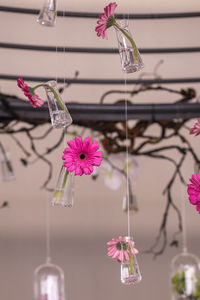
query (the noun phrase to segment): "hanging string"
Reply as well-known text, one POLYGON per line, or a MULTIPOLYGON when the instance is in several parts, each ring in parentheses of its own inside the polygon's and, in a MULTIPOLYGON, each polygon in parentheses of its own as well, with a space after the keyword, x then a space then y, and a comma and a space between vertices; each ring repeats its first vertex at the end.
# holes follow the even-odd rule
MULTIPOLYGON (((64 76, 64 84, 63 86, 65 92, 66 77, 65 66, 65 65, 66 64, 63 64, 64 68, 63 74, 64 76)), ((66 49, 65 44, 65 31, 64 33, 64 38, 63 49, 64 59, 65 61, 66 52, 65 47, 66 49)), ((63 9, 63 22, 65 22, 65 9, 63 9)), ((67 128, 65 128, 63 129, 64 135, 65 137, 67 134, 67 128)), ((64 149, 66 146, 66 141, 67 140, 63 139, 64 143, 64 149)))
MULTIPOLYGON (((64 60, 65 58, 65 31, 64 33, 64 39, 63 48, 64 60)), ((64 69, 64 89, 65 89, 66 75, 65 70, 65 66, 63 63, 64 69)), ((63 21, 65 21, 65 11, 63 8, 63 21)))
MULTIPOLYGON (((129 153, 128 136, 128 101, 127 97, 125 96, 125 128, 126 146, 126 193, 127 209, 127 213, 128 231, 128 237, 130 237, 130 203, 129 186, 129 170, 128 166, 129 158, 129 153)), ((125 81, 124 85, 125 89, 125 95, 126 95, 127 89, 127 76, 125 73, 125 81)))
MULTIPOLYGON (((129 184, 129 169, 128 165, 129 159, 129 154, 128 135, 128 99, 126 95, 127 95, 127 75, 128 74, 124 73, 124 80, 125 98, 125 129, 126 147, 126 192, 127 210, 127 229, 128 237, 132 236, 131 235, 130 222, 130 201, 129 184)), ((126 18, 128 23, 129 19, 129 15, 123 14, 124 25, 126 21, 126 18)))
POLYGON ((185 201, 185 184, 184 186, 181 182, 180 184, 182 186, 180 187, 181 193, 181 208, 182 224, 182 249, 183 253, 187 253, 187 240, 186 223, 186 218, 185 201))
POLYGON ((46 201, 46 206, 45 210, 46 214, 46 263, 50 263, 51 262, 50 247, 50 211, 49 202, 47 198, 46 201))
MULTIPOLYGON (((56 33, 56 41, 55 50, 56 52, 55 57, 56 69, 55 67, 56 71, 56 75, 55 73, 56 81, 57 83, 58 79, 58 41, 57 36, 58 36, 56 33)), ((58 5, 56 5, 56 22, 58 21, 58 17, 57 13, 58 9, 58 5)), ((55 26, 55 31, 56 29, 56 28, 59 26, 55 26)))

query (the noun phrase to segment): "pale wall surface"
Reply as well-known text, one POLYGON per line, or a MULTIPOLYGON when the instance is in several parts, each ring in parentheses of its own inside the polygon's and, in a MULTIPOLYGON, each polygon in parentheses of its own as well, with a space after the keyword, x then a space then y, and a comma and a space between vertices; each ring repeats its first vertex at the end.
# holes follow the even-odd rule
MULTIPOLYGON (((126 234, 127 226, 127 219, 121 208, 124 188, 114 192, 106 188, 102 177, 96 182, 85 176, 76 180, 76 194, 75 205, 72 210, 51 208, 51 243, 53 260, 65 270, 68 300, 81 298, 89 300, 112 299, 132 298, 169 300, 168 276, 170 260, 179 250, 167 248, 165 253, 154 262, 152 256, 142 254, 152 244, 157 233, 165 205, 165 198, 161 194, 174 169, 169 163, 145 158, 140 158, 140 172, 135 189, 140 211, 132 217, 132 229, 136 244, 141 253, 138 258, 144 280, 136 287, 125 287, 120 284, 119 264, 106 259, 106 242, 113 237, 126 234)), ((32 276, 34 268, 45 261, 45 201, 52 196, 39 188, 48 174, 46 166, 41 161, 24 169, 19 160, 23 155, 9 136, 1 135, 0 140, 10 150, 17 178, 16 182, 5 183, 0 180, 0 199, 10 201, 9 209, 0 211, 0 300, 25 300, 32 299, 32 276)), ((44 53, 1 49, 0 57, 1 73, 10 74, 41 76, 61 76, 72 77, 76 70, 80 71, 79 78, 125 78, 121 72, 118 55, 92 55, 44 53)), ((55 29, 42 28, 36 23, 35 16, 0 13, 0 22, 1 28, 0 41, 7 42, 30 44, 93 47, 116 47, 115 33, 110 30, 108 42, 97 38, 94 32, 96 20, 70 19, 59 18, 55 29)), ((130 26, 139 47, 174 47, 199 46, 199 32, 200 18, 195 19, 130 21, 130 26)), ((150 73, 160 59, 164 59, 164 63, 160 68, 159 74, 164 78, 179 77, 199 77, 200 53, 195 54, 165 55, 144 55, 145 72, 150 73)), ((149 12, 179 12, 199 10, 199 1, 147 1, 143 0, 132 2, 128 1, 118 1, 118 12, 142 13, 149 12)), ((102 94, 113 86, 81 86, 73 85, 64 93, 64 101, 98 102, 102 94)), ((186 196, 187 224, 189 250, 199 256, 199 216, 189 204, 186 196)), ((65 2, 60 0, 59 9, 78 11, 100 11, 108 3, 104 1, 77 1, 65 2)), ((177 99, 166 94, 149 93, 135 98, 135 103, 169 102, 177 99)), ((50 185, 55 186, 61 162, 60 158, 64 145, 49 157, 54 164, 54 175, 50 185)), ((1 5, 38 8, 42 5, 42 1, 2 1, 1 5)), ((23 96, 14 82, 1 80, 0 87, 2 92, 23 96)), ((172 233, 176 231, 177 221, 174 213, 171 213, 168 226, 169 242, 172 238, 172 233)), ((184 164, 184 175, 187 180, 193 172, 193 163, 189 157, 184 164)), ((172 193, 176 204, 180 207, 180 185, 177 181, 172 193)), ((52 144, 58 136, 56 130, 49 139, 39 145, 41 150, 52 144)), ((192 137, 190 139, 198 151, 200 139, 192 137)), ((29 148, 28 140, 22 134, 17 137, 29 148)), ((178 88, 195 87, 199 92, 199 84, 176 86, 178 88)), ((39 136, 46 129, 41 127, 37 132, 39 136)), ((127 78, 138 78, 139 74, 132 74, 127 78)), ((173 152, 171 156, 178 160, 177 154, 173 152)))

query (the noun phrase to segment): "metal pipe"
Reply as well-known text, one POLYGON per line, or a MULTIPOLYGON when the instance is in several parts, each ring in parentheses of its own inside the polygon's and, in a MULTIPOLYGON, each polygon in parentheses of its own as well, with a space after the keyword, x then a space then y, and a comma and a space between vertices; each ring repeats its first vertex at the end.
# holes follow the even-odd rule
MULTIPOLYGON (((200 12, 184 12, 180 13, 160 13, 140 14, 115 14, 116 18, 121 19, 123 19, 126 15, 131 19, 137 20, 140 19, 162 19, 183 18, 189 18, 200 17, 200 12)), ((66 16, 64 17, 83 18, 98 18, 100 13, 93 13, 81 12, 57 11, 57 16, 61 17, 66 16)), ((26 14, 31 14, 35 15, 39 14, 39 10, 37 9, 32 9, 15 7, 5 6, 0 6, 0 11, 5 12, 17 13, 26 14)))
MULTIPOLYGON (((169 84, 190 83, 199 83, 200 81, 200 77, 196 77, 192 78, 166 78, 144 79, 130 79, 125 82, 129 85, 132 84, 169 84)), ((124 83, 124 79, 95 79, 87 78, 83 79, 77 78, 78 79, 68 78, 57 78, 57 82, 59 83, 80 84, 101 85, 123 85, 124 83)), ((41 82, 46 82, 51 80, 55 80, 55 78, 53 77, 47 77, 27 76, 22 76, 24 80, 24 81, 41 82)), ((14 81, 18 79, 19 75, 14 75, 0 74, 0 79, 5 80, 14 80, 14 81)))
MULTIPOLYGON (((32 45, 22 44, 8 43, 0 42, 0 48, 13 49, 25 50, 38 51, 56 52, 67 53, 81 53, 102 54, 118 54, 119 50, 116 48, 93 48, 71 47, 64 47, 48 46, 32 45)), ((185 47, 181 48, 151 48, 139 49, 140 53, 144 54, 148 54, 177 53, 187 53, 200 52, 200 47, 185 47)))
MULTIPOLYGON (((200 114, 200 103, 176 103, 172 104, 166 103, 164 104, 128 104, 128 120, 158 121, 176 119, 183 119, 185 120, 193 118, 198 118, 200 114)), ((106 122, 115 121, 113 122, 125 121, 124 104, 111 104, 67 103, 67 107, 73 119, 74 124, 83 121, 99 121, 106 122)), ((13 120, 14 118, 12 111, 18 116, 18 119, 31 121, 36 120, 49 121, 49 115, 47 103, 45 103, 42 107, 38 107, 37 110, 31 106, 28 102, 23 100, 14 98, 11 96, 0 94, 0 120, 13 120), (2 103, 1 99, 8 100, 10 112, 9 112, 2 103)))

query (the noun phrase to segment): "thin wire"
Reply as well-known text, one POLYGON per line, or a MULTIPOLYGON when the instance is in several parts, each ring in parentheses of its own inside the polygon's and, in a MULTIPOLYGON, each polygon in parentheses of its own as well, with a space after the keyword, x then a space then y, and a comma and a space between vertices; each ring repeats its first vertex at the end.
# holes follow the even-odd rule
MULTIPOLYGON (((124 76, 124 80, 125 96, 125 128, 126 146, 126 192, 127 210, 127 227, 128 237, 132 236, 131 235, 130 222, 130 202, 129 183, 129 170, 128 166, 129 158, 129 154, 128 135, 128 99, 126 95, 127 95, 127 75, 125 72, 124 76)), ((129 13, 128 15, 124 14, 123 17, 123 18, 125 22, 127 18, 127 25, 129 21, 129 13)))
MULTIPOLYGON (((58 41, 57 36, 58 36, 56 33, 56 41, 55 39, 56 44, 55 48, 56 52, 55 56, 56 62, 55 60, 56 65, 56 69, 55 67, 56 71, 56 82, 58 82, 58 41)), ((56 23, 58 19, 57 12, 57 5, 56 7, 56 23)), ((58 28, 58 26, 55 27, 58 28)))
POLYGON ((45 208, 46 214, 46 261, 48 264, 51 260, 50 249, 50 211, 49 202, 47 198, 46 201, 46 210, 45 208))
MULTIPOLYGON (((64 60, 65 58, 65 31, 64 33, 64 41, 63 46, 64 60)), ((65 70, 65 66, 63 63, 64 69, 64 91, 65 89, 66 75, 65 70)), ((63 22, 65 19, 65 11, 63 8, 63 22)))
POLYGON ((186 223, 186 218, 185 201, 185 192, 184 188, 185 186, 181 183, 180 182, 181 188, 180 186, 181 192, 181 207, 182 223, 182 249, 183 253, 187 253, 188 250, 187 245, 187 240, 186 223))
MULTIPOLYGON (((129 171, 128 167, 129 155, 128 138, 128 100, 126 96, 125 101, 125 128, 126 146, 126 188, 127 206, 127 213, 128 231, 128 237, 130 237, 130 206, 129 183, 129 171)), ((124 82, 125 91, 127 90, 127 86, 126 82, 127 80, 127 76, 125 73, 125 84, 124 82)))

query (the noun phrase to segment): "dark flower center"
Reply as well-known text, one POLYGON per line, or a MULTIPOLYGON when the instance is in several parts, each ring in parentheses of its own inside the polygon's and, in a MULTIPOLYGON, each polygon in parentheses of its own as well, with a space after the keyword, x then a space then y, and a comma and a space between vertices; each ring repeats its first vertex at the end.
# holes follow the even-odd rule
POLYGON ((127 249, 127 243, 125 242, 118 242, 116 245, 117 250, 122 250, 122 248, 125 252, 127 249))
POLYGON ((87 156, 83 153, 81 153, 79 157, 81 160, 84 160, 86 157, 87 156))

